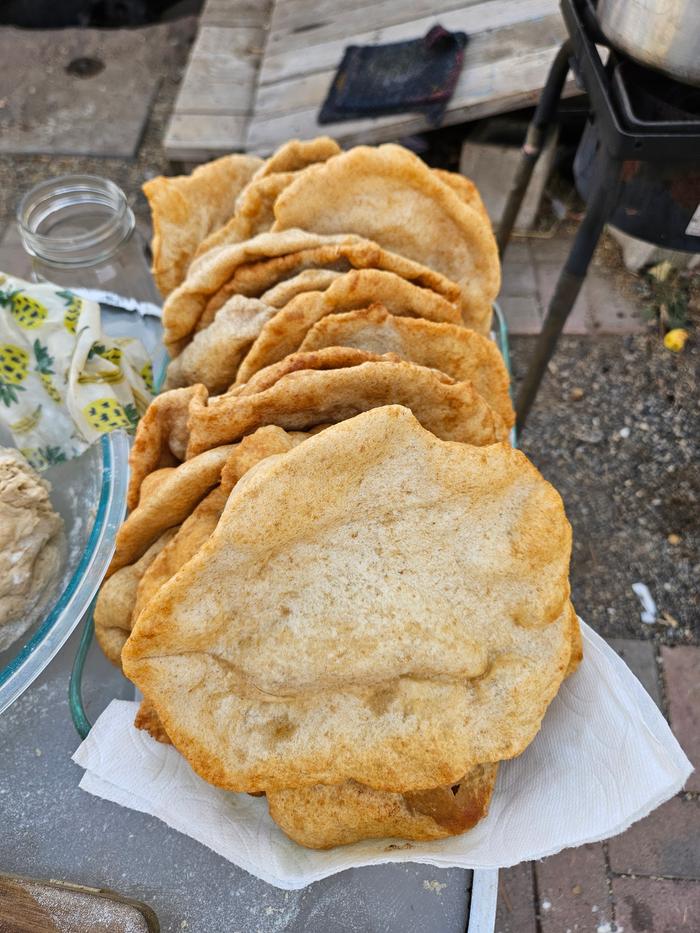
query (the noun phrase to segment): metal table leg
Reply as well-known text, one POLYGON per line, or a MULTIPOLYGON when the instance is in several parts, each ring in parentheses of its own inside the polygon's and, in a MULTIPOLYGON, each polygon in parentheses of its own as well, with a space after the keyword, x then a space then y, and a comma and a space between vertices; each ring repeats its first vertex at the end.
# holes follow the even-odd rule
POLYGON ((555 118, 564 83, 569 70, 569 60, 572 53, 571 41, 567 40, 560 49, 553 62, 521 151, 521 160, 514 179, 497 232, 497 241, 499 254, 502 258, 511 236, 512 230, 537 161, 542 151, 548 130, 555 118))
POLYGON ((595 182, 589 198, 585 216, 578 230, 568 257, 560 275, 524 381, 516 401, 517 429, 521 431, 537 394, 544 371, 555 350, 557 342, 578 295, 606 220, 611 215, 618 197, 621 179, 621 163, 610 156, 601 145, 598 155, 595 182))

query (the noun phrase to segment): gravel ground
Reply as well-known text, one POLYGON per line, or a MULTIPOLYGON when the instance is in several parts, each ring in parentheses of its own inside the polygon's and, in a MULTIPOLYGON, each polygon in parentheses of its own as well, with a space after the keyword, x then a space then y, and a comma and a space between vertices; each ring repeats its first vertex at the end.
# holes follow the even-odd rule
MULTIPOLYGON (((700 643, 698 582, 700 577, 700 414, 698 390, 700 351, 697 341, 690 342, 680 356, 665 351, 657 334, 631 337, 563 337, 531 415, 521 446, 562 495, 574 529, 573 594, 578 612, 601 633, 610 637, 636 637, 672 643, 700 643), (666 620, 653 627, 640 622, 640 607, 630 585, 638 580, 647 584, 666 620), (582 397, 574 401, 571 390, 582 390, 582 397)), ((161 81, 136 160, 44 156, 0 157, 0 231, 12 221, 19 194, 49 174, 92 172, 110 177, 125 190, 141 224, 147 225, 148 209, 140 188, 145 179, 170 170, 160 145, 196 28, 196 18, 190 17, 171 23, 170 54, 163 59, 161 81)), ((519 337, 512 340, 515 381, 523 374, 534 338, 519 337)))
MULTIPOLYGON (((699 394, 700 346, 690 342, 679 356, 664 349, 657 334, 620 337, 562 337, 522 437, 521 447, 562 495, 574 534, 572 577, 574 603, 580 615, 604 636, 646 638, 668 643, 697 643, 700 637, 698 582, 700 578, 700 398, 699 394), (647 584, 659 608, 660 625, 647 625, 640 621, 640 605, 630 586, 637 580, 647 584)), ((516 381, 524 374, 534 338, 519 337, 512 340, 514 377, 516 381)))

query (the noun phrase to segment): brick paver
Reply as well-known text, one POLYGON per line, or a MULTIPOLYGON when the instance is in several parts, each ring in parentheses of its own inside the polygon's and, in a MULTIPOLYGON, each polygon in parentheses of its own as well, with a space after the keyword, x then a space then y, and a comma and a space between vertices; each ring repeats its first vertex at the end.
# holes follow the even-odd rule
POLYGON ((687 790, 700 791, 700 647, 684 646, 669 648, 664 646, 661 650, 661 656, 671 725, 675 735, 696 769, 690 777, 686 785, 687 790))
MULTIPOLYGON (((547 310, 562 268, 562 262, 536 262, 535 269, 541 303, 545 315, 547 310)), ((590 334, 593 330, 593 322, 591 318, 584 285, 581 290, 573 309, 568 317, 563 334, 590 334)))
POLYGON ((663 711, 656 658, 656 649, 653 642, 630 639, 609 639, 609 643, 625 662, 641 683, 659 708, 663 711))
POLYGON ((700 883, 684 881, 615 878, 612 883, 617 926, 627 933, 697 933, 700 929, 700 883))
POLYGON ((494 933, 537 933, 533 880, 533 867, 530 861, 499 872, 499 893, 494 933))
POLYGON ((595 933, 599 928, 612 920, 612 908, 609 900, 604 853, 602 844, 593 844, 567 850, 536 863, 536 870, 539 900, 540 933, 564 933, 569 930, 579 933, 595 933))
POLYGON ((643 820, 636 823, 622 835, 613 838, 609 841, 608 848, 611 870, 616 873, 671 877, 689 879, 700 879, 700 800, 674 797, 643 820))

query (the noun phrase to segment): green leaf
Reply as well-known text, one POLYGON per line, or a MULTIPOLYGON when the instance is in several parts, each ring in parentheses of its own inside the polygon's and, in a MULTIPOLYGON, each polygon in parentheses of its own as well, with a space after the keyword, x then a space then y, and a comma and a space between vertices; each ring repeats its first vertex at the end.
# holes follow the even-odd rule
POLYGON ((136 407, 131 403, 130 403, 123 406, 125 415, 129 420, 131 424, 132 428, 134 428, 138 425, 139 417, 136 407))
POLYGON ((56 294, 62 298, 63 298, 67 306, 70 306, 71 302, 77 297, 69 289, 65 289, 57 292, 56 294))
POLYGON ((35 339, 33 346, 34 352, 37 364, 38 371, 43 374, 50 375, 54 375, 55 371, 51 368, 54 362, 54 358, 48 353, 47 347, 41 345, 38 339, 35 339))
POLYGON ((39 455, 43 457, 49 465, 60 463, 66 461, 66 454, 58 447, 52 446, 48 446, 43 448, 38 448, 39 455))
POLYGON ((0 400, 6 407, 10 407, 11 404, 18 402, 17 391, 25 391, 25 387, 20 385, 11 384, 0 381, 0 400))
POLYGON ((105 345, 98 343, 94 343, 91 347, 88 353, 87 359, 89 360, 96 356, 102 356, 106 351, 105 345))

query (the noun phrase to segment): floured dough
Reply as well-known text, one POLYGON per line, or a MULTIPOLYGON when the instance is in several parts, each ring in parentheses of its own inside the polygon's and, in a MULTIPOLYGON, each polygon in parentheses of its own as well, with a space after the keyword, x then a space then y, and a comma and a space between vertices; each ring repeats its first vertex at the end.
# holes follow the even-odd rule
POLYGON ((0 447, 0 650, 4 650, 27 630, 35 619, 35 613, 43 596, 56 579, 61 561, 63 520, 53 509, 49 497, 50 485, 35 472, 16 449, 0 447))

